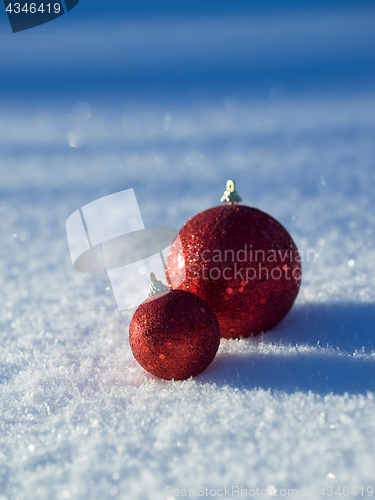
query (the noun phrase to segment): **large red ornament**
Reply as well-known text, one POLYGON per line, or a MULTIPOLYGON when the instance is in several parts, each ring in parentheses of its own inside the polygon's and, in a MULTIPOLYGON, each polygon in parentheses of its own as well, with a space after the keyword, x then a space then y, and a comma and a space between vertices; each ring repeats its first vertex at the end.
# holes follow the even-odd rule
POLYGON ((129 331, 129 341, 134 357, 145 370, 160 378, 182 380, 197 375, 206 369, 213 360, 220 344, 220 330, 217 318, 211 308, 200 298, 192 293, 178 290, 160 292, 148 298, 138 307, 131 321, 129 331))
MULTIPOLYGON (((235 204, 230 198, 231 205, 215 207, 200 213, 191 219, 183 226, 168 255, 166 265, 167 277, 173 287, 192 292, 200 297, 210 305, 218 317, 222 337, 229 338, 247 337, 271 329, 283 319, 292 306, 298 293, 301 281, 300 255, 291 237, 284 227, 269 215, 257 209, 235 204)), ((235 200, 239 200, 233 181, 228 181, 229 188, 235 200)))

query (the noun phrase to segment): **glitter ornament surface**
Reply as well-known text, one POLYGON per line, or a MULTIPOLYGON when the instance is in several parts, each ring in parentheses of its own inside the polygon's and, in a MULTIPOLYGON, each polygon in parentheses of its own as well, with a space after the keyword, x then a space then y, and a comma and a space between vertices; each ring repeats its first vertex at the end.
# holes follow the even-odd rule
POLYGON ((190 291, 202 298, 211 306, 218 318, 222 337, 231 338, 247 337, 270 329, 279 323, 291 308, 298 293, 301 281, 301 269, 299 253, 291 237, 284 227, 269 215, 257 209, 240 205, 226 206, 212 208, 198 214, 187 222, 179 232, 179 237, 171 247, 166 263, 166 272, 173 288, 190 291))
POLYGON ((173 290, 167 292, 161 292, 145 300, 137 309, 130 324, 129 333, 129 341, 134 357, 143 368, 157 377, 169 380, 173 379, 182 380, 197 375, 206 369, 215 357, 220 341, 220 330, 217 318, 211 308, 198 296, 185 291, 173 290))

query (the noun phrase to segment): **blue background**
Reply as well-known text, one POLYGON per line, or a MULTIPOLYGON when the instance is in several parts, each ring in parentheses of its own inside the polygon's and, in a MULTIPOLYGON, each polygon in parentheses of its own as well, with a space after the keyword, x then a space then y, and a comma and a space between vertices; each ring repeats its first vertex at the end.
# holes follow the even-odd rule
POLYGON ((131 93, 146 98, 184 97, 199 93, 207 97, 229 93, 265 97, 274 86, 283 86, 284 92, 293 95, 299 92, 317 93, 329 89, 334 92, 372 89, 375 75, 375 9, 372 1, 216 1, 89 1, 81 0, 75 8, 61 18, 39 27, 17 34, 11 33, 5 9, 0 9, 1 77, 0 83, 1 101, 6 103, 12 96, 26 101, 46 98, 58 100, 91 94, 110 99, 113 94, 131 93), (112 30, 121 27, 120 32, 116 37, 111 36, 112 30))

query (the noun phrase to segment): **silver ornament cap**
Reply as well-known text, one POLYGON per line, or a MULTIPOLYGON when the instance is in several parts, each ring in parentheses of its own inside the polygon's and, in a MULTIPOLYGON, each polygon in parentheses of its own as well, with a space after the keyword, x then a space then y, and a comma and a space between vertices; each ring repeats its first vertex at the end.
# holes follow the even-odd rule
POLYGON ((236 190, 236 186, 234 181, 232 180, 228 180, 226 184, 226 189, 221 199, 222 202, 227 202, 230 204, 228 205, 233 205, 243 200, 241 198, 238 194, 236 190))
POLYGON ((161 292, 167 291, 171 290, 166 286, 159 280, 157 280, 156 276, 152 271, 149 276, 151 282, 149 290, 148 297, 154 296, 155 295, 161 292))

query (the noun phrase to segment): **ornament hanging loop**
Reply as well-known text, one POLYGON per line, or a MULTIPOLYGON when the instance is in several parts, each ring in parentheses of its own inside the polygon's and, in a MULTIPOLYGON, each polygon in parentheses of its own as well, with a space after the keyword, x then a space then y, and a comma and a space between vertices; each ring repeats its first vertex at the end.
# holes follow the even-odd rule
POLYGON ((242 201, 241 197, 239 196, 236 190, 236 186, 234 181, 232 180, 228 180, 226 184, 226 189, 221 199, 222 202, 228 202, 230 206, 231 205, 234 205, 239 202, 242 201))
POLYGON ((156 276, 154 273, 150 273, 149 277, 151 282, 149 290, 148 297, 150 297, 157 294, 158 293, 166 291, 167 291, 171 290, 166 286, 159 280, 157 280, 156 276))

